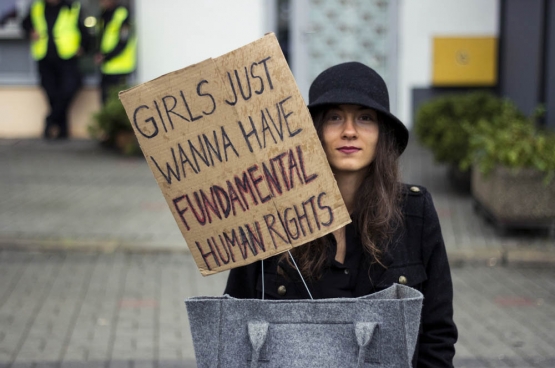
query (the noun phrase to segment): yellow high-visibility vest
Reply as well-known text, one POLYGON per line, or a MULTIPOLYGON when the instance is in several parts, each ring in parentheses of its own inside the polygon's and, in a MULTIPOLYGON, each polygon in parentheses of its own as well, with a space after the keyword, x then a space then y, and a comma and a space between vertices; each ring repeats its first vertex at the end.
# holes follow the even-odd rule
MULTIPOLYGON (((122 52, 109 60, 102 63, 101 70, 103 74, 124 74, 131 73, 136 68, 136 48, 137 42, 133 33, 129 38, 126 46, 122 52)), ((128 10, 123 7, 118 7, 115 11, 111 20, 105 25, 100 25, 104 27, 104 31, 100 46, 100 50, 104 55, 110 52, 116 47, 120 41, 120 33, 123 23, 128 16, 128 10)))
MULTIPOLYGON (((53 28, 54 43, 56 47, 59 57, 66 60, 75 56, 79 50, 81 39, 81 34, 79 28, 79 22, 80 2, 74 2, 71 8, 63 6, 61 8, 53 28)), ((33 25, 33 29, 39 34, 39 39, 31 42, 31 54, 35 60, 41 60, 46 56, 48 45, 48 36, 47 23, 45 17, 45 5, 44 0, 39 0, 34 2, 31 8, 31 21, 33 25)))

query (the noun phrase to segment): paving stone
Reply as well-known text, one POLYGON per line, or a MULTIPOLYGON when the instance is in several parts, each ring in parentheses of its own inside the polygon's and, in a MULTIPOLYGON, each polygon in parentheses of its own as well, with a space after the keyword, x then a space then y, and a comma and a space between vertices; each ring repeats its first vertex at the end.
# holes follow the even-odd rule
POLYGON ((15 362, 11 365, 9 365, 9 367, 14 368, 33 368, 37 365, 36 364, 35 362, 15 362))
POLYGON ((117 359, 119 360, 113 360, 109 362, 108 367, 109 368, 132 368, 132 361, 128 360, 124 361, 117 359))

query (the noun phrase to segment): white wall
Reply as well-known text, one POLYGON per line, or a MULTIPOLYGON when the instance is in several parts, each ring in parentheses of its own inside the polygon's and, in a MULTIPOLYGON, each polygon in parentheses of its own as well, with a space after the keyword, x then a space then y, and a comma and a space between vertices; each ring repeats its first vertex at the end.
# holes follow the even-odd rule
POLYGON ((396 114, 407 126, 412 127, 412 119, 411 90, 416 87, 430 87, 432 78, 432 41, 434 36, 498 36, 499 0, 400 0, 399 31, 399 47, 398 110, 396 114))
MULTIPOLYGON (((216 57, 257 39, 274 28, 270 15, 275 1, 261 0, 135 0, 135 10, 139 40, 139 53, 138 82, 144 82, 211 57, 216 57)), ((398 85, 397 90, 397 108, 394 112, 407 126, 412 127, 411 88, 426 87, 431 86, 432 64, 432 40, 434 36, 471 36, 475 35, 498 36, 498 20, 499 0, 391 0, 399 3, 398 85)))
MULTIPOLYGON (((41 138, 43 133, 45 117, 48 113, 49 107, 46 96, 40 86, 34 86, 0 85, 0 111, 2 118, 0 122, 0 137, 12 139, 27 138, 41 138)), ((100 109, 100 93, 97 87, 84 87, 77 94, 69 109, 69 131, 72 138, 90 138, 88 127, 92 121, 92 115, 100 109)))
POLYGON ((135 5, 136 20, 139 40, 138 63, 138 82, 144 82, 158 77, 169 72, 183 68, 211 57, 216 57, 249 43, 261 37, 267 32, 271 30, 266 19, 265 1, 259 0, 156 0, 136 0, 135 5))

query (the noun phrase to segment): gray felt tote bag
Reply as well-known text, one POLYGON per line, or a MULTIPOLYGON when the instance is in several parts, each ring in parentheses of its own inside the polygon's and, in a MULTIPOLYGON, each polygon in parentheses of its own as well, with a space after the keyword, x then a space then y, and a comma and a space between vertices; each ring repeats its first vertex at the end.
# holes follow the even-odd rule
POLYGON ((384 290, 371 295, 357 298, 307 300, 273 300, 237 299, 229 296, 215 297, 195 297, 185 300, 198 367, 285 367, 289 368, 326 367, 410 367, 417 339, 423 297, 421 293, 409 287, 396 284, 384 290))

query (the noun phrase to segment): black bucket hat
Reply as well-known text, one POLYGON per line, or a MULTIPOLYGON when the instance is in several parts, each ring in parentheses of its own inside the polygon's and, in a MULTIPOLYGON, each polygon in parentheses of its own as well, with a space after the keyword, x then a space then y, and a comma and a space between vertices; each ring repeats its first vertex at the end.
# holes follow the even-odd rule
POLYGON ((316 77, 309 90, 309 101, 308 108, 312 111, 316 108, 331 104, 335 105, 342 104, 354 104, 364 106, 378 111, 384 122, 393 128, 399 155, 405 150, 408 142, 409 133, 404 124, 389 111, 389 99, 387 87, 381 76, 371 68, 359 62, 346 62, 326 69, 316 77))

